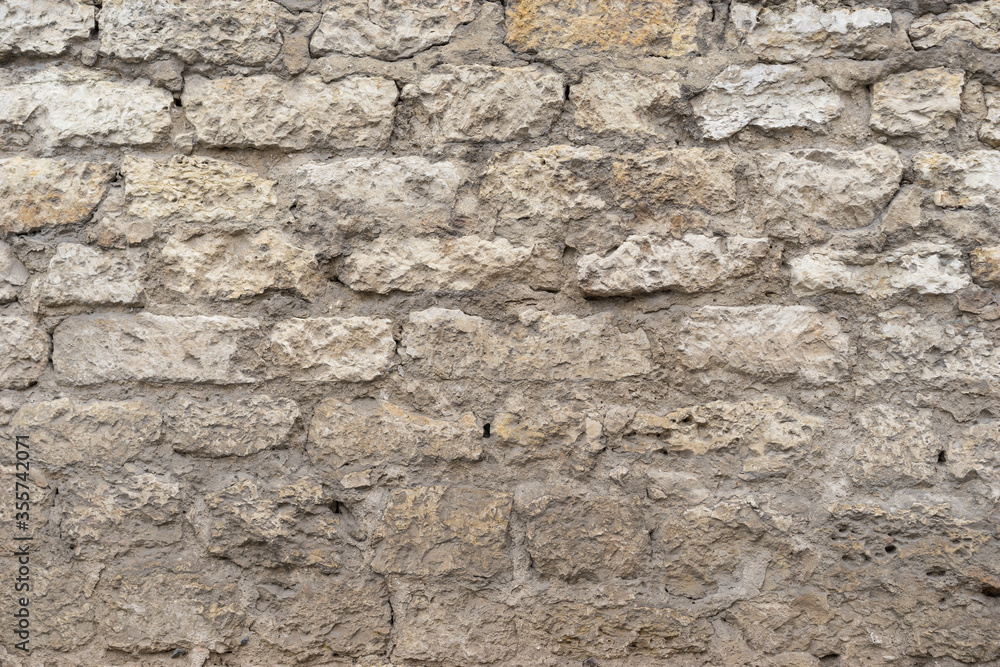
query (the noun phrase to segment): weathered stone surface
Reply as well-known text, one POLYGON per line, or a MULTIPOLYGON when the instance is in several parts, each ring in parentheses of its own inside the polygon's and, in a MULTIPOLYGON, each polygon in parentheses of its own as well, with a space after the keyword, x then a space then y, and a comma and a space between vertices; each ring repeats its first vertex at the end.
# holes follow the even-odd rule
POLYGON ((669 0, 653 3, 630 0, 621 5, 605 0, 583 6, 569 2, 553 4, 537 0, 515 0, 506 10, 507 33, 506 42, 517 51, 545 51, 555 49, 647 54, 668 57, 684 55, 697 51, 697 37, 700 24, 712 16, 711 8, 705 3, 669 0))
POLYGON ((944 139, 956 126, 956 120, 961 112, 961 95, 965 77, 965 72, 935 68, 924 70, 895 74, 873 86, 872 109, 870 124, 872 128, 891 136, 912 136, 927 139, 944 139))
POLYGON ((809 295, 833 291, 862 294, 875 298, 882 298, 910 291, 922 294, 950 294, 969 286, 971 282, 958 248, 927 242, 916 242, 882 254, 824 250, 797 257, 790 261, 792 289, 798 294, 809 295))
POLYGON ((663 133, 662 118, 671 116, 674 105, 683 99, 680 76, 673 72, 660 75, 650 75, 622 70, 604 70, 585 74, 581 83, 570 87, 570 99, 574 105, 574 118, 577 125, 597 133, 615 132, 640 135, 655 135, 663 133))
POLYGON ((122 171, 125 177, 126 214, 131 218, 148 223, 155 228, 171 226, 184 230, 196 231, 201 227, 210 225, 213 229, 230 224, 242 231, 249 223, 276 218, 277 212, 277 199, 274 189, 275 183, 262 177, 240 165, 204 157, 174 156, 166 160, 147 159, 127 156, 123 164, 122 171))
POLYGON ((277 23, 281 12, 278 4, 267 0, 202 0, 192 3, 181 0, 109 0, 102 5, 99 18, 101 29, 101 53, 130 61, 152 60, 161 55, 172 54, 189 63, 202 61, 217 65, 263 65, 274 59, 283 44, 277 23))
MULTIPOLYGON (((147 473, 136 473, 128 467, 113 463, 105 456, 106 469, 114 471, 114 483, 100 476, 73 476, 60 485, 60 501, 65 504, 66 509, 59 525, 60 534, 73 545, 74 556, 89 560, 101 560, 124 553, 131 548, 147 548, 174 544, 182 540, 184 501, 180 483, 172 476, 147 473)), ((99 423, 103 430, 108 431, 111 424, 99 423)), ((133 435, 125 429, 120 435, 133 435)), ((64 446, 73 447, 73 443, 65 442, 64 446)))
POLYGON ((910 486, 930 481, 943 461, 939 462, 945 444, 938 441, 934 434, 931 414, 926 411, 907 410, 889 405, 877 405, 864 410, 857 417, 863 435, 855 440, 852 456, 851 475, 859 483, 874 486, 889 487, 910 486))
POLYGON ((680 339, 680 363, 689 369, 704 370, 720 367, 768 380, 799 378, 811 384, 825 384, 843 379, 849 368, 849 340, 834 316, 822 314, 810 306, 789 306, 762 305, 741 307, 706 306, 696 309, 683 321, 680 339))
POLYGON ((599 296, 618 296, 642 294, 668 290, 687 292, 709 291, 720 288, 724 282, 754 273, 771 247, 767 238, 718 238, 689 234, 680 239, 663 240, 650 236, 631 236, 613 252, 605 257, 594 254, 582 256, 578 261, 577 280, 585 294, 599 296))
POLYGON ((457 66, 445 64, 415 83, 408 84, 402 89, 400 100, 406 109, 409 136, 423 144, 446 142, 498 142, 529 139, 545 134, 562 110, 564 99, 563 78, 554 71, 539 65, 512 68, 477 65, 457 66))
POLYGON ((972 274, 976 284, 995 287, 1000 286, 1000 246, 976 247, 970 254, 970 262, 972 274))
POLYGON ((269 449, 278 448, 287 443, 294 425, 301 415, 298 407, 294 400, 259 394, 215 403, 205 403, 185 396, 166 406, 163 411, 165 440, 177 452, 210 457, 247 456, 269 449))
POLYGON ((951 208, 971 208, 985 206, 990 209, 1000 208, 1000 151, 981 150, 968 152, 958 157, 937 153, 926 152, 917 154, 913 160, 913 168, 920 183, 934 188, 934 202, 937 206, 951 208))
POLYGON ((296 566, 301 567, 316 567, 325 572, 337 571, 345 566, 357 566, 357 550, 344 541, 349 536, 356 539, 359 533, 348 516, 330 511, 334 501, 326 496, 320 484, 307 478, 259 480, 244 473, 220 490, 206 495, 204 501, 206 516, 197 522, 202 540, 211 554, 229 559, 245 568, 257 565, 268 567, 296 566))
POLYGON ((431 418, 384 400, 362 400, 346 403, 336 399, 327 399, 320 404, 314 413, 307 443, 307 451, 314 464, 336 468, 352 465, 412 465, 427 460, 457 460, 478 461, 482 455, 482 431, 471 412, 451 419, 431 418))
POLYGON ((522 280, 527 276, 532 249, 528 247, 516 247, 505 239, 486 240, 476 236, 465 236, 451 239, 427 238, 406 239, 382 238, 355 249, 346 259, 338 279, 353 290, 384 294, 394 291, 482 290, 503 282, 522 280))
POLYGON ((788 65, 766 65, 761 64, 744 69, 734 64, 723 71, 693 103, 694 112, 706 139, 719 140, 733 135, 749 125, 767 130, 800 127, 817 129, 840 115, 845 106, 831 87, 820 79, 811 78, 799 67, 788 65))
POLYGON ((338 151, 363 148, 381 149, 386 147, 392 127, 398 93, 394 81, 376 77, 353 76, 328 84, 316 75, 302 75, 286 82, 274 75, 263 74, 249 77, 224 77, 215 79, 193 76, 187 79, 182 97, 185 114, 194 127, 199 141, 207 146, 226 147, 282 148, 292 150, 329 149, 338 151))
POLYGON ((394 658, 398 659, 455 664, 460 660, 468 664, 488 664, 514 657, 517 645, 516 612, 508 605, 495 603, 472 592, 455 595, 438 595, 417 594, 394 620, 395 636, 394 658), (461 614, 455 615, 455 609, 462 609, 461 614))
POLYGON ((253 628, 267 644, 304 659, 336 660, 341 657, 380 654, 384 652, 392 630, 393 610, 390 606, 385 584, 366 569, 350 577, 320 574, 306 569, 299 569, 284 575, 279 572, 264 573, 259 585, 258 613, 253 628))
POLYGON ((34 384, 44 371, 48 363, 50 344, 48 335, 30 322, 21 318, 8 316, 0 316, 0 389, 22 389, 34 384))
POLYGON ((17 234, 32 232, 51 227, 79 223, 87 220, 100 202, 114 174, 113 165, 84 162, 72 162, 56 159, 14 157, 0 161, 0 196, 6 204, 0 215, 0 229, 5 232, 17 234))
MULTIPOLYGON (((12 143, 7 135, 19 133, 36 138, 47 147, 66 147, 144 145, 158 144, 165 139, 172 125, 168 109, 173 101, 170 94, 142 79, 128 81, 111 78, 101 72, 73 67, 45 69, 25 76, 20 82, 7 86, 0 104, 0 143, 12 143)), ((17 144, 24 141, 15 137, 17 144)))
POLYGON ((918 18, 910 25, 909 32, 910 39, 915 49, 925 49, 941 45, 951 39, 969 42, 978 48, 993 52, 1000 51, 1000 16, 996 0, 983 1, 949 5, 948 11, 938 14, 926 14, 918 18))
POLYGON ((335 247, 341 235, 371 237, 391 233, 414 236, 451 227, 458 189, 463 179, 463 170, 460 165, 449 161, 432 162, 418 155, 398 158, 351 158, 323 163, 311 162, 301 167, 296 174, 296 217, 309 224, 329 230, 330 244, 335 247))
POLYGON ((526 522, 526 545, 533 566, 542 576, 559 578, 571 582, 590 580, 601 582, 614 578, 636 578, 642 573, 650 554, 649 534, 642 517, 641 505, 636 497, 615 498, 610 496, 580 497, 547 493, 535 498, 528 497, 520 501, 516 509, 526 522))
POLYGON ((140 305, 143 300, 142 259, 140 253, 132 251, 122 254, 106 252, 86 245, 63 243, 56 248, 40 290, 39 304, 45 306, 86 305, 140 305))
POLYGON ((310 49, 313 54, 339 53, 355 56, 372 56, 386 61, 409 57, 432 46, 447 43, 458 26, 475 18, 475 6, 472 0, 426 0, 381 6, 374 12, 366 2, 357 1, 325 0, 322 9, 324 15, 310 41, 310 49))
POLYGON ((66 0, 59 2, 48 0, 8 0, 0 10, 0 55, 24 54, 54 56, 63 53, 70 43, 88 38, 94 26, 94 7, 82 0, 66 0))
POLYGON ((256 319, 206 316, 174 317, 144 313, 134 315, 110 313, 67 318, 57 327, 53 335, 53 363, 58 381, 74 385, 88 385, 106 382, 138 381, 156 383, 191 382, 220 384, 249 382, 252 378, 243 372, 255 363, 251 342, 258 335, 260 326, 256 319))
POLYGON ((718 401, 676 410, 662 417, 646 413, 637 413, 626 430, 634 439, 647 441, 650 446, 671 453, 700 456, 726 450, 737 451, 748 459, 747 452, 761 457, 771 452, 784 452, 793 450, 808 451, 813 439, 823 428, 823 419, 802 414, 774 397, 765 397, 758 400, 733 403, 718 401))
POLYGON ((987 113, 986 117, 980 125, 978 133, 979 139, 983 142, 994 148, 1000 148, 1000 88, 996 87, 986 87, 984 91, 984 101, 987 107, 987 113))
POLYGON ((102 401, 83 403, 66 398, 49 402, 27 404, 18 411, 13 423, 20 432, 30 434, 33 458, 49 472, 69 467, 89 467, 115 469, 147 452, 160 440, 162 417, 150 404, 139 400, 119 402, 102 401))
POLYGON ((824 149, 766 153, 758 158, 758 177, 756 187, 760 193, 758 218, 769 231, 781 236, 813 235, 812 226, 818 226, 836 230, 853 229, 868 226, 889 203, 898 189, 903 175, 903 165, 898 154, 890 148, 876 145, 860 151, 847 151, 824 149))
POLYGON ((869 364, 868 383, 883 383, 913 381, 925 386, 945 388, 963 393, 997 395, 1000 376, 1000 356, 996 352, 992 334, 961 318, 956 319, 918 314, 906 307, 884 312, 866 327, 859 343, 859 350, 862 345, 869 364))
POLYGON ((298 246, 293 238, 274 229, 267 229, 256 235, 222 236, 209 234, 185 240, 174 238, 168 240, 161 252, 164 285, 169 289, 196 298, 211 298, 229 300, 261 294, 268 290, 289 290, 309 299, 321 292, 323 285, 314 251, 298 246))
POLYGON ((295 318, 278 323, 271 332, 271 350, 275 360, 295 381, 340 381, 353 382, 370 381, 382 375, 392 366, 396 345, 392 335, 392 320, 363 317, 330 318, 295 318))
POLYGON ((484 377, 500 372, 512 380, 554 381, 559 380, 613 380, 646 374, 651 370, 649 341, 642 330, 626 334, 613 325, 610 316, 599 315, 583 318, 528 309, 519 314, 520 324, 507 327, 454 310, 432 308, 411 314, 403 333, 403 350, 413 361, 410 366, 424 375, 445 379, 484 377))
POLYGON ((247 593, 241 590, 239 568, 222 562, 197 559, 186 554, 172 551, 162 553, 146 551, 117 562, 113 571, 104 571, 99 597, 105 608, 99 619, 109 646, 120 651, 149 653, 173 651, 178 647, 201 646, 213 652, 230 651, 237 644, 246 625, 246 611, 252 602, 247 593))
POLYGON ((571 472, 586 472, 593 468, 598 457, 607 445, 602 423, 604 416, 597 407, 575 402, 569 404, 552 398, 537 400, 523 396, 512 396, 504 403, 501 414, 495 415, 491 423, 490 438, 500 447, 496 450, 506 465, 523 466, 542 461, 554 463, 571 472))
POLYGON ((30 275, 26 267, 17 257, 10 245, 0 241, 0 304, 8 303, 15 300, 20 287, 27 282, 30 275))
POLYGON ((813 58, 842 57, 863 60, 887 58, 894 50, 907 48, 905 37, 901 40, 894 37, 891 29, 892 15, 888 8, 864 7, 856 9, 837 8, 826 11, 815 5, 802 4, 790 12, 765 7, 760 9, 747 4, 733 3, 730 9, 730 19, 736 32, 757 55, 767 62, 794 63, 813 58))
POLYGON ((509 494, 468 487, 430 486, 399 490, 392 493, 374 534, 375 555, 372 566, 375 571, 383 574, 417 576, 452 576, 486 578, 509 576, 511 564, 506 548, 512 500, 509 494))
POLYGON ((737 206, 737 194, 736 171, 738 160, 732 152, 726 149, 682 148, 667 150, 648 150, 640 154, 626 156, 614 163, 615 192, 631 206, 644 204, 654 209, 667 205, 704 209, 715 214, 731 211, 737 206))

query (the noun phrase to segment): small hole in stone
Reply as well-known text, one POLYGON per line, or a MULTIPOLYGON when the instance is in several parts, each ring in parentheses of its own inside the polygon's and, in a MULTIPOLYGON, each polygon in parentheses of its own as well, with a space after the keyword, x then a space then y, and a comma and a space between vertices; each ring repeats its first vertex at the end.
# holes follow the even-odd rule
POLYGON ((885 548, 885 552, 890 554, 895 552, 897 551, 897 547, 893 545, 887 545, 885 548))
POLYGON ((1000 587, 989 585, 983 585, 982 590, 982 594, 988 597, 996 598, 1000 598, 1000 587))
POLYGON ((487 438, 491 437, 491 424, 489 423, 485 423, 483 429, 483 438, 487 438))
POLYGON ((938 453, 937 457, 937 461, 939 464, 944 463, 947 461, 946 452, 943 450, 938 453))
POLYGON ((331 510, 335 514, 341 514, 342 512, 341 504, 337 501, 333 501, 330 505, 331 510))
POLYGON ((182 107, 182 101, 180 96, 174 96, 174 102, 175 106, 180 107, 182 107))

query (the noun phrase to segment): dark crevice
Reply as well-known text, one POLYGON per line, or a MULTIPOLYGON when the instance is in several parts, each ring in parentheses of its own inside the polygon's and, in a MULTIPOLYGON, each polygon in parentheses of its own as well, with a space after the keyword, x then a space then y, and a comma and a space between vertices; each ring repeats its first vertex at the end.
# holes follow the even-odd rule
POLYGON ((485 423, 483 429, 483 438, 490 438, 491 436, 491 424, 489 423, 485 423))

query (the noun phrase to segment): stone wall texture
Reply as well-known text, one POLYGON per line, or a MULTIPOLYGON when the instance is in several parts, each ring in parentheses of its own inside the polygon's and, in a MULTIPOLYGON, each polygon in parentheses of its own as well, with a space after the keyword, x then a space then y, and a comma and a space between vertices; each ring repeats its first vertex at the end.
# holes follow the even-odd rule
POLYGON ((1000 0, 0 0, 0 665, 7 667, 219 666, 244 667, 949 667, 1000 664, 1000 0), (15 646, 17 536, 31 538, 30 654, 15 646), (15 523, 15 435, 29 438, 30 527, 15 523))

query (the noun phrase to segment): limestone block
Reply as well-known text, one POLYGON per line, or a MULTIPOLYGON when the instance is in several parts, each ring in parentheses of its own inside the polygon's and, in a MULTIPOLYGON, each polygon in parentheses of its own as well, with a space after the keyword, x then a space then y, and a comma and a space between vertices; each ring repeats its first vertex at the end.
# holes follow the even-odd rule
POLYGON ((836 8, 827 11, 817 5, 801 4, 790 10, 763 8, 759 9, 747 4, 733 3, 730 9, 730 19, 737 35, 762 59, 769 62, 794 63, 813 58, 843 57, 859 60, 875 60, 889 57, 894 51, 908 49, 905 37, 892 35, 892 15, 888 8, 864 7, 856 9, 836 8))
POLYGON ((103 251, 86 245, 63 243, 57 246, 55 254, 50 261, 48 271, 40 288, 39 305, 46 306, 87 305, 140 305, 143 301, 143 264, 141 254, 133 251, 120 254, 103 251))
POLYGON ((382 149, 387 146, 392 127, 398 93, 394 81, 376 77, 353 76, 328 84, 317 76, 304 75, 285 81, 270 73, 252 76, 208 79, 199 75, 187 78, 182 98, 185 114, 194 127, 199 142, 215 147, 279 148, 289 150, 327 149, 338 151, 357 149, 382 149))
POLYGON ((511 564, 507 549, 507 531, 513 499, 508 494, 470 487, 429 486, 398 490, 392 493, 374 534, 375 555, 371 566, 378 573, 419 577, 442 576, 481 578, 509 577, 511 564))
POLYGON ((994 52, 1000 51, 1000 4, 995 0, 986 0, 979 2, 949 4, 948 11, 938 14, 926 14, 918 18, 910 25, 909 35, 914 48, 920 50, 942 45, 950 39, 954 39, 967 42, 983 50, 994 52))
POLYGON ((252 341, 257 338, 260 327, 258 320, 215 316, 175 317, 143 313, 133 315, 110 313, 67 317, 53 333, 53 363, 58 381, 73 385, 88 385, 110 382, 138 381, 156 383, 187 382, 221 384, 250 382, 252 378, 243 372, 255 364, 252 341))
POLYGON ((18 259, 10 245, 0 241, 0 305, 16 300, 19 289, 27 282, 30 275, 24 264, 18 259))
POLYGON ((530 139, 545 134, 561 112, 564 100, 563 79, 557 72, 540 65, 510 68, 481 65, 443 65, 416 82, 408 84, 402 89, 400 100, 407 113, 407 136, 422 144, 432 144, 444 142, 499 142, 530 139))
POLYGON ((680 76, 674 72, 657 75, 650 75, 624 70, 608 70, 583 73, 582 83, 570 86, 570 99, 575 106, 574 117, 577 126, 599 133, 619 132, 624 134, 645 135, 663 134, 662 119, 671 115, 673 106, 683 99, 680 76))
POLYGON ((476 461, 481 458, 483 449, 482 431, 473 415, 469 413, 447 419, 432 418, 383 400, 362 400, 346 403, 336 399, 326 399, 315 410, 311 424, 306 449, 314 464, 334 468, 350 465, 412 465, 427 460, 459 460, 476 461))
POLYGON ((95 25, 93 6, 83 0, 7 0, 0 14, 0 55, 19 54, 54 56, 63 53, 70 43, 87 39, 95 25))
POLYGON ((315 252, 299 246, 293 238, 273 228, 269 228, 256 235, 223 236, 208 234, 185 240, 170 238, 161 251, 163 284, 169 289, 196 298, 209 298, 229 300, 261 294, 269 290, 289 290, 309 300, 322 291, 323 285, 315 252))
POLYGON ((0 214, 0 230, 8 233, 21 234, 87 221, 102 199, 115 172, 113 165, 84 162, 72 162, 59 159, 12 157, 0 161, 0 196, 6 204, 0 214))
POLYGON ((771 65, 759 64, 748 68, 732 65, 722 72, 693 103, 693 109, 706 139, 717 140, 730 137, 749 125, 767 130, 801 127, 816 130, 840 115, 845 107, 836 92, 822 80, 809 77, 801 68, 790 65, 771 65))
POLYGON ((639 154, 625 155, 614 163, 614 187, 617 194, 629 207, 644 204, 655 210, 668 205, 703 209, 715 214, 731 211, 738 205, 736 177, 737 158, 729 149, 679 148, 666 150, 651 149, 639 154))
POLYGON ((595 254, 583 255, 578 261, 577 280, 585 294, 597 296, 625 296, 672 290, 687 292, 711 291, 720 288, 727 281, 754 273, 770 247, 768 239, 735 237, 718 238, 689 234, 678 240, 661 240, 651 236, 632 236, 605 258, 595 254))
POLYGON ((752 375, 764 380, 799 378, 811 384, 825 384, 841 380, 849 370, 849 340, 834 316, 823 314, 808 306, 759 305, 734 307, 706 306, 696 309, 683 321, 680 339, 680 363, 691 370, 702 370, 719 367, 752 375))
POLYGON ((906 72, 890 76, 873 86, 872 109, 870 124, 872 128, 890 136, 912 136, 927 139, 944 139, 956 126, 956 120, 961 113, 961 95, 965 77, 964 72, 955 72, 940 67, 925 70, 906 72))
POLYGON ((991 210, 1000 206, 1000 151, 986 150, 968 152, 956 157, 938 153, 928 152, 918 153, 913 159, 913 168, 919 183, 934 188, 934 202, 937 206, 949 208, 965 208, 986 207, 991 210))
POLYGON ((994 148, 1000 148, 1000 88, 991 86, 984 89, 984 98, 987 108, 987 114, 979 128, 978 135, 980 140, 985 143, 994 148))
POLYGON ((49 472, 69 467, 80 468, 92 467, 113 470, 151 450, 160 441, 162 417, 153 406, 141 400, 123 401, 101 401, 85 403, 65 398, 49 402, 28 403, 17 412, 13 423, 20 432, 30 434, 32 457, 49 472))
POLYGON ((48 335, 29 321, 14 316, 0 316, 0 389, 24 389, 34 384, 45 370, 48 363, 50 344, 48 335))
POLYGON ((395 619, 394 628, 396 628, 394 657, 399 659, 450 664, 456 662, 457 655, 467 664, 490 664, 514 657, 517 647, 516 612, 509 605, 496 603, 474 592, 449 593, 434 592, 415 595, 395 619), (462 609, 461 614, 455 614, 456 609, 462 609))
POLYGON ((256 66, 267 64, 276 57, 283 44, 278 22, 283 13, 278 4, 267 0, 200 0, 196 4, 179 0, 109 0, 102 5, 99 16, 102 54, 133 62, 151 60, 166 54, 175 55, 186 63, 204 62, 216 65, 233 65, 256 66))
POLYGON ((354 56, 370 56, 385 60, 393 60, 410 57, 433 46, 447 43, 458 26, 475 18, 477 8, 472 0, 419 0, 378 6, 374 11, 367 2, 356 0, 325 0, 322 7, 323 16, 310 42, 310 49, 313 54, 339 53, 354 56))
POLYGON ((972 275, 977 284, 987 286, 1000 286, 1000 246, 990 246, 988 247, 977 247, 970 254, 970 260, 972 275))
POLYGON ((711 6, 701 1, 668 0, 652 3, 633 0, 618 4, 605 0, 585 5, 563 2, 554 5, 540 0, 515 0, 506 10, 507 44, 519 51, 573 50, 607 52, 622 54, 645 54, 666 57, 680 56, 696 52, 699 27, 712 16, 711 6))
POLYGON ((388 371, 393 364, 396 346, 392 333, 392 320, 363 317, 296 318, 279 322, 271 332, 271 350, 275 360, 292 379, 299 382, 316 381, 324 382, 335 381, 357 382, 373 380, 388 371))
POLYGON ((403 351, 413 360, 408 366, 423 376, 444 379, 502 376, 510 380, 558 381, 567 380, 611 380, 643 375, 651 370, 649 341, 642 330, 626 334, 613 325, 610 315, 605 314, 582 318, 529 309, 520 312, 518 325, 505 326, 454 310, 433 308, 411 314, 403 333, 403 351))
POLYGON ((10 143, 12 139, 3 137, 12 133, 22 133, 37 139, 47 148, 64 147, 81 148, 91 146, 145 146, 161 143, 167 136, 171 127, 169 108, 173 101, 169 91, 154 87, 145 79, 125 80, 110 77, 99 71, 67 66, 56 68, 48 68, 23 75, 18 82, 6 86, 4 95, 0 102, 0 143, 10 143))
POLYGON ((287 443, 296 422, 301 416, 298 406, 293 400, 261 394, 207 403, 190 397, 181 397, 163 408, 165 441, 177 452, 215 458, 233 456, 249 456, 265 450, 279 448, 287 443))

